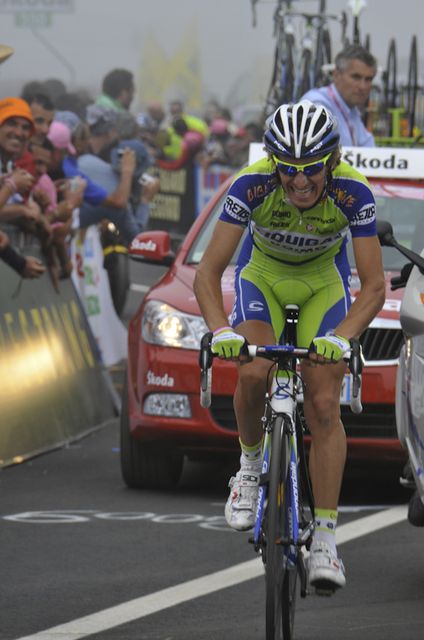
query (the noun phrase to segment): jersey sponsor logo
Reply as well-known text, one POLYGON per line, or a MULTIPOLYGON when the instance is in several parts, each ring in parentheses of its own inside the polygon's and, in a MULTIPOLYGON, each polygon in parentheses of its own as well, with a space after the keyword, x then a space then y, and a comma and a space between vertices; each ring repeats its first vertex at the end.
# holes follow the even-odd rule
POLYGON ((289 231, 275 231, 256 227, 260 237, 276 247, 287 250, 293 253, 297 253, 301 254, 315 252, 320 252, 330 247, 346 235, 346 228, 332 235, 323 237, 311 236, 304 234, 300 234, 289 231))
POLYGON ((288 227, 291 225, 291 221, 289 220, 284 221, 282 220, 274 220, 276 221, 271 221, 269 225, 272 228, 277 228, 282 229, 280 228, 288 227))
POLYGON ((253 185, 252 187, 248 188, 247 193, 247 199, 249 203, 256 199, 261 199, 265 197, 273 188, 275 184, 275 179, 270 179, 264 184, 253 185))
POLYGON ((249 311, 258 312, 262 312, 264 309, 264 305, 261 301, 255 300, 250 302, 249 303, 248 307, 249 311))
POLYGON ((233 196, 228 195, 225 202, 224 208, 224 212, 232 218, 244 223, 248 221, 249 215, 249 211, 245 208, 244 203, 233 196))
POLYGON ((350 222, 351 226, 360 226, 368 224, 375 220, 375 210, 376 208, 374 204, 367 204, 358 212, 355 215, 350 222))
POLYGON ((336 219, 335 217, 329 218, 322 218, 318 216, 312 216, 308 215, 307 218, 307 222, 313 221, 314 222, 318 222, 323 225, 327 224, 331 224, 335 223, 336 219))
POLYGON ((349 208, 356 202, 356 197, 349 193, 344 189, 336 187, 333 191, 335 198, 335 202, 349 208))
POLYGON ((291 217, 291 213, 290 211, 286 211, 274 210, 271 213, 271 217, 274 218, 289 218, 291 217))

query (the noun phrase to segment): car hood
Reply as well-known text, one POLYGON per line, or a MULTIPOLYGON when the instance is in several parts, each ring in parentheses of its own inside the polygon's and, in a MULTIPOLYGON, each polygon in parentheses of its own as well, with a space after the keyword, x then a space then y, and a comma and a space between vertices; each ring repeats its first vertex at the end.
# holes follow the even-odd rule
MULTIPOLYGON (((199 307, 193 291, 193 283, 196 270, 196 266, 181 264, 172 269, 162 278, 158 284, 151 288, 145 298, 145 301, 152 299, 158 299, 163 301, 175 308, 190 314, 199 315, 199 307)), ((224 297, 224 303, 226 311, 230 312, 232 308, 234 293, 234 267, 231 266, 226 269, 222 280, 224 297)))
MULTIPOLYGON (((152 288, 145 299, 159 299, 182 311, 195 315, 199 315, 199 308, 193 290, 193 284, 196 268, 190 265, 177 265, 162 279, 159 284, 152 288)), ((386 298, 384 306, 370 326, 379 327, 384 326, 388 327, 399 326, 399 315, 401 302, 403 295, 403 288, 392 292, 390 281, 392 277, 398 275, 398 272, 385 272, 386 288, 386 298)), ((225 270, 222 281, 225 309, 229 314, 232 308, 234 296, 234 267, 230 266, 225 270)), ((356 297, 361 286, 356 271, 352 270, 351 289, 352 298, 356 297)))

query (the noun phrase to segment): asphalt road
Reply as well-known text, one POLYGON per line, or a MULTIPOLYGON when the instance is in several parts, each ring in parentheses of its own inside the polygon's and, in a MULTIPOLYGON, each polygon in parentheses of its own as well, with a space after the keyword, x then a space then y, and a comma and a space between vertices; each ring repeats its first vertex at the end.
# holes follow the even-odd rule
MULTIPOLYGON (((233 461, 187 464, 180 487, 172 492, 139 492, 126 489, 119 473, 118 420, 67 448, 57 450, 1 472, 0 557, 1 639, 71 640, 95 633, 101 639, 174 640, 217 640, 222 637, 243 640, 264 639, 264 587, 260 564, 247 540, 249 534, 238 534, 226 528, 222 515, 228 477, 233 469, 233 461), (248 573, 240 578, 234 566, 248 573), (35 635, 60 625, 58 630, 35 635)), ((348 540, 338 547, 347 568, 348 586, 332 598, 309 597, 299 602, 296 625, 298 639, 328 640, 346 638, 357 640, 422 638, 424 585, 423 530, 411 527, 406 521, 404 505, 399 513, 393 506, 406 501, 408 493, 398 486, 395 472, 377 473, 366 467, 345 480, 339 531, 348 540), (373 532, 369 516, 378 517, 380 529, 373 532), (386 526, 393 513, 400 522, 386 526)))
MULTIPOLYGON (((107 640, 264 640, 264 586, 261 565, 247 541, 249 534, 238 534, 226 528, 222 515, 227 492, 226 483, 237 462, 233 460, 186 464, 180 487, 172 492, 133 491, 126 488, 120 476, 118 420, 68 447, 60 449, 0 472, 0 639, 68 640, 92 636, 107 640)), ((297 640, 390 640, 422 638, 424 625, 424 578, 423 530, 412 528, 405 516, 409 492, 398 485, 398 469, 379 470, 364 466, 348 470, 343 488, 338 532, 340 553, 347 568, 347 588, 328 599, 312 595, 299 601, 296 617, 297 640)), ((140 292, 130 295, 126 313, 138 302, 140 292)), ((144 269, 143 280, 151 276, 144 269)))

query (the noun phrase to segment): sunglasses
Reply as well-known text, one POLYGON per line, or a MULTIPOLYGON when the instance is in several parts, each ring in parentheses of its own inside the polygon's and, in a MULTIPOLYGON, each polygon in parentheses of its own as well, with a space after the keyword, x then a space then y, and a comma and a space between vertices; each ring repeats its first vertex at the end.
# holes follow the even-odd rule
POLYGON ((288 177, 295 177, 298 172, 302 172, 307 177, 311 177, 316 175, 322 171, 332 154, 329 153, 318 161, 302 164, 293 165, 293 164, 283 161, 276 156, 273 156, 273 159, 279 172, 288 177))

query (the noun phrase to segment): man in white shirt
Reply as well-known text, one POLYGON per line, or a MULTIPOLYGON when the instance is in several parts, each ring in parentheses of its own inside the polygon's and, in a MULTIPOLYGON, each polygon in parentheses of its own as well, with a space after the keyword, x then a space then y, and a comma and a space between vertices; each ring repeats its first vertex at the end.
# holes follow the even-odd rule
POLYGON ((335 61, 335 68, 333 72, 333 82, 327 86, 309 90, 301 99, 307 99, 316 104, 324 106, 330 110, 337 119, 340 133, 340 143, 344 146, 359 146, 370 147, 375 146, 374 138, 371 132, 367 130, 363 122, 360 110, 367 102, 375 75, 377 71, 377 63, 375 57, 360 45, 350 45, 337 55, 335 61))

